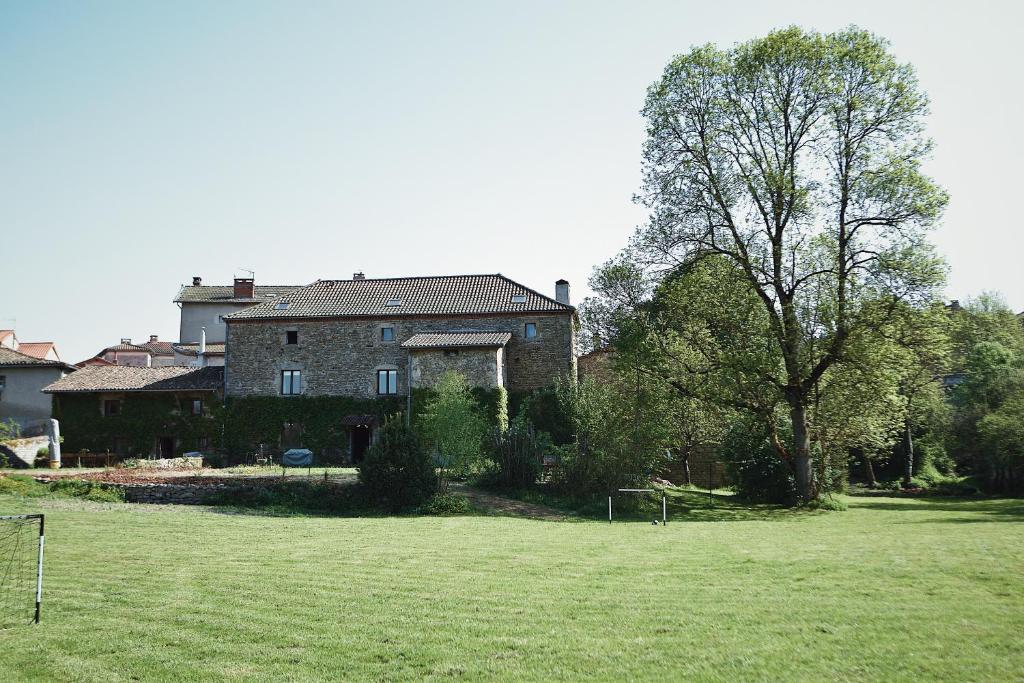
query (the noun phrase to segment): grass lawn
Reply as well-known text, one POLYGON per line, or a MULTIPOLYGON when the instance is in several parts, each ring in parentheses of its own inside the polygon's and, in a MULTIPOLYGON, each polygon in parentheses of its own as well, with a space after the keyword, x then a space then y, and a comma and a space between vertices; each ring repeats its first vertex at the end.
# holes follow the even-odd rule
POLYGON ((543 521, 488 516, 359 518, 277 517, 204 508, 142 506, 0 496, 0 513, 47 512, 47 553, 42 624, 0 631, 0 677, 3 681, 242 680, 556 679, 763 680, 899 680, 1010 681, 1024 676, 1024 501, 850 498, 846 513, 803 513, 726 505, 676 512, 666 528, 641 522, 543 521))

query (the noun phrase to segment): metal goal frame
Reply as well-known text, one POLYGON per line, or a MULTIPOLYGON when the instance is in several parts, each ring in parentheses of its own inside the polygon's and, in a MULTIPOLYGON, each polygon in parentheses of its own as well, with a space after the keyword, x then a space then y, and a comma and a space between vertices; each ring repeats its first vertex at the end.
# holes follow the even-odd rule
POLYGON ((44 526, 45 528, 45 515, 41 513, 36 514, 10 515, 0 515, 0 521, 7 520, 20 520, 39 519, 39 525, 36 576, 35 610, 33 622, 37 624, 40 622, 41 614, 42 581, 43 575, 43 563, 45 539, 44 526))

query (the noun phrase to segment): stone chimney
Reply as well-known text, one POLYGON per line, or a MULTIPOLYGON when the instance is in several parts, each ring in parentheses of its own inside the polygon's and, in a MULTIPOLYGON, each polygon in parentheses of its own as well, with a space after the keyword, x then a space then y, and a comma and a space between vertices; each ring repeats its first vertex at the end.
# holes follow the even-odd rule
POLYGON ((192 281, 192 285, 195 286, 201 286, 202 284, 202 278, 199 276, 193 276, 192 281))
POLYGON ((149 336, 149 343, 153 343, 158 341, 158 335, 152 334, 150 335, 149 336))
POLYGON ((234 298, 254 298, 254 279, 250 278, 234 278, 233 294, 234 298))
POLYGON ((570 305, 570 289, 569 282, 564 279, 559 279, 555 284, 555 298, 557 302, 567 305, 570 305))
POLYGON ((352 279, 355 280, 364 280, 366 279, 365 275, 362 271, 358 271, 353 274, 352 279))
POLYGON ((131 338, 121 338, 120 341, 121 344, 130 345, 132 342, 131 338))

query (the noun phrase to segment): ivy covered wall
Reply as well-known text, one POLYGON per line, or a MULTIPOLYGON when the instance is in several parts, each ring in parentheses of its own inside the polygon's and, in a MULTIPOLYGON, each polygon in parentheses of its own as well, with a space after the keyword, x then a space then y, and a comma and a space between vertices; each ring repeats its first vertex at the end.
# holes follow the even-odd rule
POLYGON ((190 415, 191 396, 179 397, 173 394, 127 394, 116 396, 121 401, 119 414, 108 416, 102 415, 102 398, 107 395, 91 394, 58 394, 54 396, 54 417, 59 420, 64 443, 63 449, 68 452, 90 451, 100 453, 108 451, 117 453, 119 441, 128 456, 145 457, 157 452, 158 439, 169 436, 175 439, 175 456, 188 451, 220 447, 222 438, 223 410, 218 399, 198 394, 204 401, 203 416, 190 415))
POLYGON ((285 424, 295 425, 301 445, 319 455, 333 451, 346 452, 348 447, 348 428, 342 424, 342 418, 351 415, 373 415, 381 421, 386 417, 405 410, 407 400, 404 396, 363 399, 333 396, 256 396, 229 398, 226 406, 224 424, 224 445, 230 456, 235 457, 254 452, 260 442, 274 448, 279 447, 285 424))

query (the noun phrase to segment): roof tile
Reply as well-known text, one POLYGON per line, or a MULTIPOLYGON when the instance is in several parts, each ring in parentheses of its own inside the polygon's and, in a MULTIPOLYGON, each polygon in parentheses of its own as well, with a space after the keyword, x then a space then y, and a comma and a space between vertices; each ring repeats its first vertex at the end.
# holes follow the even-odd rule
POLYGON ((108 391, 127 392, 135 391, 154 392, 197 391, 216 391, 223 386, 223 367, 207 367, 199 368, 177 367, 87 366, 47 386, 43 391, 49 393, 66 393, 108 391))
POLYGON ((419 333, 414 335, 402 344, 402 348, 411 349, 444 349, 466 347, 501 347, 508 343, 512 335, 508 332, 487 332, 468 331, 464 332, 451 332, 419 333))
POLYGON ((347 280, 320 280, 272 301, 259 304, 223 317, 227 321, 262 319, 283 319, 337 317, 379 317, 390 318, 415 315, 513 314, 547 312, 572 313, 575 309, 515 282, 500 274, 347 280))

